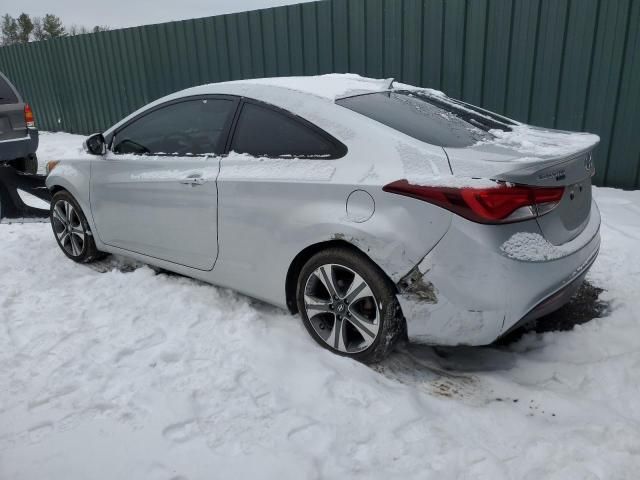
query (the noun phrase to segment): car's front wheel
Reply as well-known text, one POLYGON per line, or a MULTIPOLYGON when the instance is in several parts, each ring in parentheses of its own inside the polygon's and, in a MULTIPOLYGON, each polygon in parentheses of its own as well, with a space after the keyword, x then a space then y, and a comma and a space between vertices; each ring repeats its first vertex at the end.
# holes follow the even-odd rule
POLYGON ((300 273, 297 289, 297 304, 305 326, 312 337, 322 346, 340 355, 347 356, 366 363, 376 362, 385 358, 404 335, 406 330, 403 317, 396 297, 393 285, 379 268, 363 254, 354 250, 345 248, 331 248, 316 254, 306 262, 300 273))
POLYGON ((79 263, 89 263, 100 258, 103 254, 97 250, 93 237, 85 216, 73 196, 66 191, 58 191, 52 198, 50 210, 50 220, 54 235, 59 246, 65 255, 71 259, 79 263))

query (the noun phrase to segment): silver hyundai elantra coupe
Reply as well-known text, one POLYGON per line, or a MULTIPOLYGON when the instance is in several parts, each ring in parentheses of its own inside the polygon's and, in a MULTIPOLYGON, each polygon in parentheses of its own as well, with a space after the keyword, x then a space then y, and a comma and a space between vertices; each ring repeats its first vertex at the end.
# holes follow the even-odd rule
POLYGON ((438 91, 381 80, 338 74, 313 77, 276 78, 226 82, 191 88, 154 101, 100 134, 92 135, 74 158, 49 162, 47 184, 53 195, 50 214, 53 233, 64 255, 79 263, 91 262, 108 253, 124 255, 164 269, 232 289, 299 314, 312 339, 335 353, 371 363, 385 357, 399 339, 407 338, 438 345, 488 345, 524 323, 563 306, 576 291, 599 252, 600 215, 591 197, 592 151, 599 141, 598 136, 532 127, 451 98, 438 91))

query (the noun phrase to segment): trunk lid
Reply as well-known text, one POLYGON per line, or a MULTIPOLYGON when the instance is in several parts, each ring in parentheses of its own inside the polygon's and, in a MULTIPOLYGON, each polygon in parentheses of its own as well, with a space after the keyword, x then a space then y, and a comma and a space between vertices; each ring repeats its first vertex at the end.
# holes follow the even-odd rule
POLYGON ((28 133, 24 117, 24 103, 18 103, 16 104, 0 104, 0 141, 5 140, 10 140, 24 138, 28 133))
POLYGON ((495 136, 495 140, 480 143, 466 148, 445 148, 454 175, 477 178, 486 178, 533 186, 565 186, 565 191, 559 204, 551 211, 536 218, 543 234, 550 243, 558 245, 568 242, 581 233, 587 224, 590 216, 591 202, 591 179, 594 173, 592 153, 600 139, 595 135, 543 129, 522 125, 516 125, 511 132, 491 131, 495 136))

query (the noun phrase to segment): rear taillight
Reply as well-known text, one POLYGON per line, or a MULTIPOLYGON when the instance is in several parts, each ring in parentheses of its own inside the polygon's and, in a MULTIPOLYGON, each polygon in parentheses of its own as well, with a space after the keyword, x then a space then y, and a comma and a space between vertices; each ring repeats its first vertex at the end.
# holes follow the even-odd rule
POLYGON ((27 128, 31 128, 35 127, 35 121, 33 112, 29 104, 25 104, 24 109, 24 117, 27 128))
POLYGON ((536 217, 553 209, 560 201, 564 193, 564 187, 538 187, 497 183, 495 187, 451 187, 414 185, 405 180, 398 180, 383 187, 384 191, 414 198, 440 206, 474 222, 489 224, 514 222, 536 217))

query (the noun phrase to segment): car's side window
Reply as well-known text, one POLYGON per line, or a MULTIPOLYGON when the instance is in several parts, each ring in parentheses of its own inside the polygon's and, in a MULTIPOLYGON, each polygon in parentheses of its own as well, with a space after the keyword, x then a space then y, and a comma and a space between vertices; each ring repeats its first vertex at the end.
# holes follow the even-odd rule
POLYGON ((229 99, 201 98, 174 103, 158 109, 135 120, 116 133, 112 143, 112 151, 117 154, 160 155, 190 155, 219 154, 223 153, 226 133, 229 120, 234 111, 236 102, 229 99))
POLYGON ((331 140, 328 135, 324 135, 315 129, 290 115, 270 107, 245 101, 238 119, 230 150, 237 153, 244 153, 257 157, 337 158, 344 155, 344 146, 331 140))

